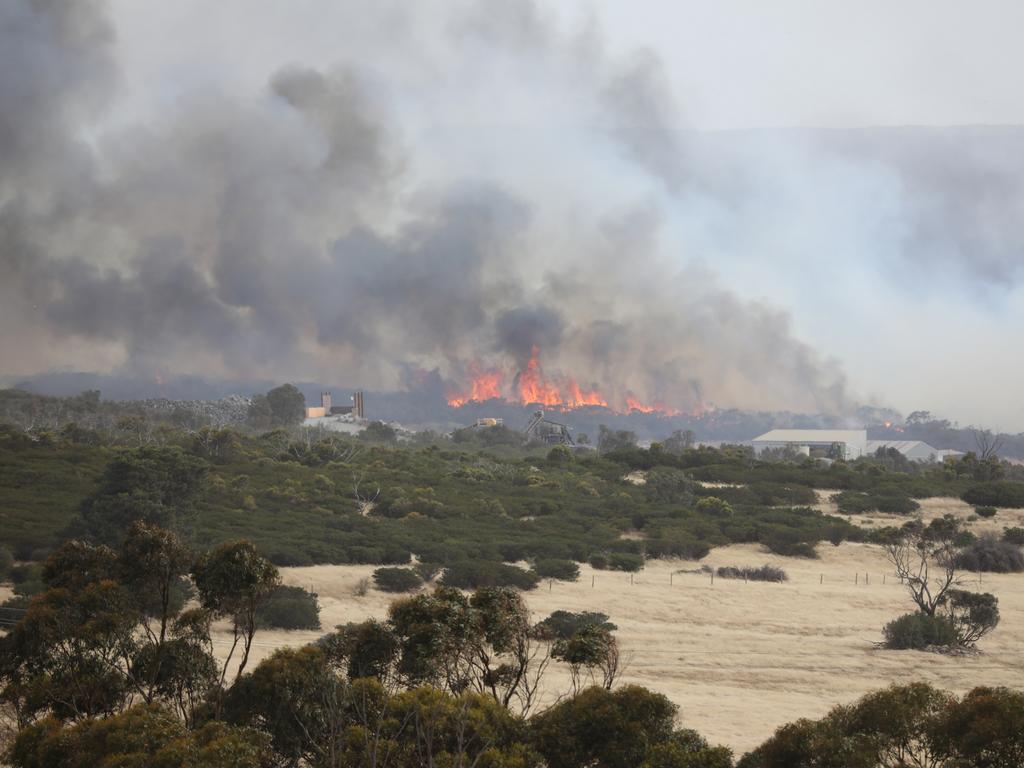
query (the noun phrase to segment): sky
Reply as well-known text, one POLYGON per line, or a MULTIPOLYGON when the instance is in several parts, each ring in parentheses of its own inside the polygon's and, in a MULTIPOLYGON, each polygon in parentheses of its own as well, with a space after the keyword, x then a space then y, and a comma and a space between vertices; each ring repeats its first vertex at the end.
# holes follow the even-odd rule
POLYGON ((628 395, 682 409, 706 405, 836 412, 864 403, 932 411, 965 424, 1024 431, 1024 358, 1024 100, 1019 87, 1024 6, 1011 2, 654 2, 404 2, 242 1, 36 3, 14 0, 0 21, 22 46, 8 46, 8 72, 28 73, 29 89, 0 79, 10 183, 0 186, 9 239, 0 245, 10 293, 0 312, 0 373, 25 374, 47 369, 160 370, 338 380, 384 388, 409 387, 410 371, 434 371, 455 388, 480 368, 516 372, 536 345, 547 370, 566 372, 620 401, 628 395), (37 136, 32 120, 56 126, 37 136))

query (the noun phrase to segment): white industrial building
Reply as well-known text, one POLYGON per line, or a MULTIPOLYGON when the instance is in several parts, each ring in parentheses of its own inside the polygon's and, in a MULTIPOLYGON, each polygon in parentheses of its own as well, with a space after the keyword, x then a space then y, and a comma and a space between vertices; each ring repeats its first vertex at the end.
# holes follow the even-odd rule
POLYGON ((910 460, 928 462, 939 460, 943 452, 920 440, 868 440, 867 445, 867 451, 869 455, 873 455, 881 448, 893 448, 910 460))
POLYGON ((751 444, 757 454, 769 449, 792 448, 801 454, 810 456, 812 449, 829 449, 834 445, 839 446, 840 456, 845 459, 853 459, 866 455, 868 442, 866 430, 806 429, 774 429, 754 439, 751 444))

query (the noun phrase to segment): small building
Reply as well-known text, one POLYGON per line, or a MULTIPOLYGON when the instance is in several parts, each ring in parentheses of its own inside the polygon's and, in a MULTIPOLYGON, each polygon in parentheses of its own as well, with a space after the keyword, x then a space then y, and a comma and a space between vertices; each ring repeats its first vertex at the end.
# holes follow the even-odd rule
POLYGON ((353 414, 360 419, 364 418, 363 399, 363 391, 357 391, 352 397, 352 405, 337 406, 332 404, 332 392, 321 392, 321 406, 306 407, 306 419, 353 414))
POLYGON ((868 455, 873 455, 881 448, 887 449, 891 448, 896 450, 910 460, 924 462, 932 462, 942 459, 938 458, 944 453, 924 442, 919 440, 869 440, 866 447, 868 455))
POLYGON ((527 442, 537 442, 555 445, 562 445, 575 446, 575 443, 566 425, 546 418, 543 410, 537 410, 526 427, 525 432, 527 442))
POLYGON ((867 442, 867 430, 809 429, 774 429, 756 438, 751 443, 756 453, 760 453, 766 450, 791 448, 806 456, 819 455, 824 458, 833 458, 854 459, 865 455, 867 442))

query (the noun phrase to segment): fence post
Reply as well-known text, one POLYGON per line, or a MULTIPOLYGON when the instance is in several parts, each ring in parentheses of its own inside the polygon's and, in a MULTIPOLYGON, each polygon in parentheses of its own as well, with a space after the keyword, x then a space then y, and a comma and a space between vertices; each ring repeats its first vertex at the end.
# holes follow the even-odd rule
POLYGON ((859 584, 859 573, 855 573, 855 585, 859 584))
POLYGON ((865 584, 868 585, 869 583, 869 575, 867 572, 865 575, 865 584))
POLYGON ((549 579, 549 592, 551 592, 552 588, 553 580, 551 579, 549 579))
POLYGON ((823 574, 824 573, 820 574, 819 584, 823 584, 823 574))
POLYGON ((714 581, 714 572, 712 569, 711 574, 711 584, 713 587, 714 581))
POLYGON ((633 574, 631 571, 630 576, 630 584, 633 585, 633 574))
POLYGON ((595 577, 592 573, 592 588, 594 587, 595 581, 595 577))
POLYGON ((670 572, 670 586, 673 585, 674 577, 674 573, 672 572, 670 572))

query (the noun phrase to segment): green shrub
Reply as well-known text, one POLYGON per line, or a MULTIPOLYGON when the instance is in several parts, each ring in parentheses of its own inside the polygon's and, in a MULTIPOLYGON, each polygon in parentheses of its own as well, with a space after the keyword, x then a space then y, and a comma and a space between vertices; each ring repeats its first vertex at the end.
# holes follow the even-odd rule
POLYGON ((579 577, 579 567, 577 563, 571 560, 557 559, 550 558, 536 561, 533 569, 540 577, 568 581, 576 581, 579 577))
POLYGON ((539 582, 539 577, 534 571, 526 571, 516 567, 499 562, 479 560, 465 560, 452 563, 447 566, 441 580, 442 585, 464 589, 475 589, 483 587, 513 587, 526 590, 535 588, 539 582))
POLYGON ((610 569, 615 570, 633 572, 638 571, 643 567, 644 559, 643 555, 626 552, 613 552, 609 554, 608 565, 610 569))
POLYGON ((1024 528, 1018 527, 1012 527, 1004 529, 1002 539, 1004 541, 1017 546, 1024 546, 1024 528))
POLYGON ((14 564, 14 560, 9 550, 5 547, 0 546, 0 581, 5 581, 9 576, 14 564))
POLYGON ((840 511, 846 514, 858 514, 874 510, 874 506, 870 497, 865 493, 853 491, 843 491, 832 496, 831 499, 837 506, 840 511))
POLYGON ((283 629, 320 629, 319 610, 320 610, 316 594, 297 586, 279 585, 265 603, 257 610, 257 620, 260 626, 283 629))
POLYGON ((909 496, 898 494, 880 495, 874 497, 874 505, 877 510, 882 513, 906 515, 920 509, 920 504, 909 496))
POLYGON ((599 570, 605 570, 609 568, 609 556, 605 553, 593 553, 590 557, 588 561, 592 568, 599 570))
POLYGON ((995 481, 975 485, 964 492, 961 498, 967 503, 977 506, 989 506, 1015 508, 1024 507, 1024 483, 1008 481, 995 481))
POLYGON ((1000 573, 1015 573, 1024 571, 1024 554, 1020 547, 1004 540, 1000 540, 990 533, 982 536, 959 552, 956 557, 956 566, 965 570, 1000 573))
POLYGON ((763 544, 773 553, 789 557, 798 557, 810 559, 816 559, 818 555, 812 543, 802 540, 797 533, 790 531, 773 531, 766 535, 763 544))
POLYGON ((377 588, 382 591, 395 593, 411 591, 422 585, 423 580, 419 574, 411 568, 393 567, 377 568, 373 573, 373 579, 377 588))
POLYGON ((715 496, 710 496, 699 499, 694 508, 700 513, 715 517, 727 517, 733 515, 733 508, 729 503, 715 496))
POLYGON ((586 611, 577 613, 561 610, 556 610, 549 616, 537 624, 537 628, 542 636, 552 639, 568 639, 582 630, 591 627, 597 627, 611 632, 616 630, 617 626, 609 621, 609 617, 604 613, 586 611))
POLYGON ((992 506, 979 506, 975 508, 975 514, 982 518, 993 518, 997 513, 997 508, 992 506))
POLYGON ((782 582, 788 580, 788 576, 783 569, 765 564, 760 567, 747 567, 727 566, 719 567, 716 572, 717 577, 729 579, 742 579, 751 581, 782 582))
POLYGON ((956 628, 952 620, 944 616, 931 616, 921 613, 904 614, 886 625, 883 631, 885 639, 884 646, 889 649, 898 650, 914 649, 918 650, 931 646, 955 646, 958 641, 956 628))

